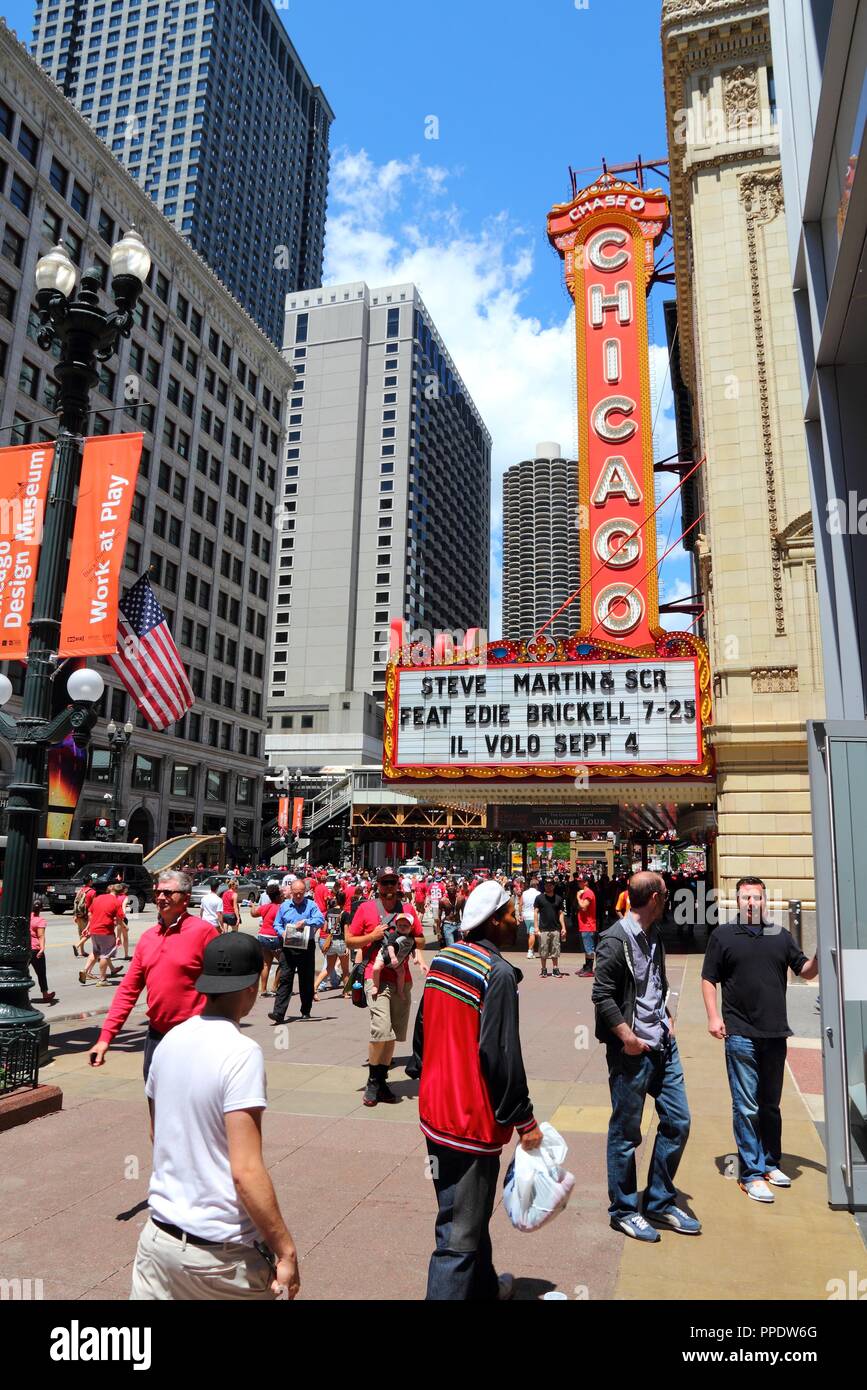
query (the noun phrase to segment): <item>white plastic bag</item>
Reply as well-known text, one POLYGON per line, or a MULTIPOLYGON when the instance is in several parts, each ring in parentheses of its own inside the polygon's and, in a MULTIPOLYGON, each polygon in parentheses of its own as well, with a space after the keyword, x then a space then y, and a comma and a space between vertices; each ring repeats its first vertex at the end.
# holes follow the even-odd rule
POLYGON ((565 1208, 575 1183, 574 1175, 562 1168, 569 1150, 562 1136, 548 1122, 539 1125, 544 1139, 537 1149, 527 1150, 519 1143, 505 1178, 503 1203, 510 1220, 516 1229, 526 1232, 537 1230, 565 1208))

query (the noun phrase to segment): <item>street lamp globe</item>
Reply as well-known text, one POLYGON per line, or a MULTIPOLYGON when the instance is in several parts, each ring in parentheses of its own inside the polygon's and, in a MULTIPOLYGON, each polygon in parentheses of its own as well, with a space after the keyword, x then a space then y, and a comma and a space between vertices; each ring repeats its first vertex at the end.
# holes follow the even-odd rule
POLYGON ((13 693, 13 687, 11 682, 5 674, 0 674, 0 706, 5 705, 9 700, 13 693))
POLYGON ((192 827, 191 825, 190 833, 194 835, 198 834, 198 827, 194 825, 192 827))
POLYGON ((141 237, 133 226, 112 249, 110 258, 112 275, 114 279, 130 276, 145 284, 151 267, 151 256, 141 237))
POLYGON ((72 672, 67 681, 67 688, 70 698, 74 701, 96 703, 102 696, 105 686, 104 680, 98 671, 88 668, 82 668, 72 672))
POLYGON ((76 268, 63 245, 59 244, 48 253, 39 259, 36 266, 35 277, 38 290, 58 292, 68 299, 75 287, 77 274, 76 268))
POLYGON ((227 832, 227 828, 225 825, 220 827, 220 834, 224 836, 227 832))
POLYGON ((128 720, 124 726, 124 732, 129 738, 134 732, 134 726, 131 721, 128 720))
POLYGON ((106 725, 106 732, 109 738, 113 738, 117 731, 117 727, 113 719, 106 725))
POLYGON ((117 822, 120 829, 125 829, 127 825, 127 821, 125 819, 121 819, 117 822))

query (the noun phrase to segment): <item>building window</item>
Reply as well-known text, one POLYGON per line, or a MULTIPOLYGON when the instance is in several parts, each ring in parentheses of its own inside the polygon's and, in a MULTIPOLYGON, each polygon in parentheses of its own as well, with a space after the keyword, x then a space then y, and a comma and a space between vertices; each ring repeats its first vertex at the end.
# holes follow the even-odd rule
POLYGON ((138 753, 134 758, 131 783, 132 787, 137 790, 158 790, 160 760, 149 757, 138 753))
POLYGON ((35 167, 37 163, 39 147, 39 141, 36 135, 22 121, 19 130, 18 143, 17 147, 20 154, 31 164, 35 167))
POLYGON ((17 268, 21 268, 25 243, 24 238, 17 233, 11 226, 7 225, 4 231, 0 254, 13 265, 17 268))
POLYGON ((188 764, 175 763, 173 768, 171 792, 172 796, 191 797, 195 795, 195 768, 188 764))
MULTIPOLYGON (((225 772, 208 770, 206 776, 205 800, 225 803, 226 799, 226 784, 227 776, 225 772)), ((211 721, 212 729, 216 726, 216 721, 211 721)))
POLYGON ((13 174, 9 192, 9 200, 16 209, 25 215, 29 214, 32 190, 28 184, 17 174, 13 174))
POLYGON ((73 186, 69 201, 74 211, 83 218, 87 217, 89 202, 89 196, 87 192, 77 181, 73 181, 73 186))
POLYGON ((113 780, 114 773, 112 753, 108 750, 91 748, 87 776, 90 781, 104 785, 110 784, 113 780))

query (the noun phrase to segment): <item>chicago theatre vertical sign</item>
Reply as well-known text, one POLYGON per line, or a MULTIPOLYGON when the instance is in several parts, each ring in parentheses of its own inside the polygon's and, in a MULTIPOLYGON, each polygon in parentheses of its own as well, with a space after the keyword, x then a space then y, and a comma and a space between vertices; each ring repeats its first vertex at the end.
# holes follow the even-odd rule
POLYGON ((662 192, 648 192, 606 176, 567 205, 555 207, 548 217, 548 237, 564 259, 566 282, 576 307, 579 438, 579 497, 589 518, 589 535, 581 546, 581 632, 636 646, 654 642, 659 623, 655 525, 649 518, 654 506, 653 447, 646 298, 657 244, 669 221, 668 200, 662 192))
POLYGON ((712 780, 713 759, 706 732, 711 717, 710 676, 706 647, 693 633, 662 631, 659 614, 647 304, 656 248, 670 220, 667 197, 606 176, 548 215, 548 236, 564 260, 567 285, 576 305, 580 517, 580 590, 571 607, 576 631, 570 639, 556 641, 544 633, 508 634, 481 650, 447 655, 408 646, 395 653, 387 672, 383 767, 386 777, 413 780, 566 781, 581 767, 598 783, 638 777, 663 784, 677 779, 712 780))

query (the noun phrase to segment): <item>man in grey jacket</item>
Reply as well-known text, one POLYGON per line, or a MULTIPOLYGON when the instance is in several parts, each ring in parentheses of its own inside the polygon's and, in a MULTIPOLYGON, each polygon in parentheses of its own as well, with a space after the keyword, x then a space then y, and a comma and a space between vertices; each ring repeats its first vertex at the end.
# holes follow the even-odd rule
POLYGON ((612 1112, 608 1133, 607 1160, 611 1227, 634 1239, 651 1242, 660 1240, 656 1225, 692 1236, 701 1233, 700 1222, 677 1206, 674 1179, 690 1130, 690 1117, 672 1017, 667 1006, 668 992, 664 947, 657 925, 664 915, 667 893, 663 879, 656 873, 639 872, 629 882, 629 911, 599 939, 592 996, 596 1012, 596 1037, 606 1044, 612 1112), (635 1152, 641 1141, 641 1120, 647 1093, 655 1100, 658 1123, 642 1213, 639 1209, 635 1152))

